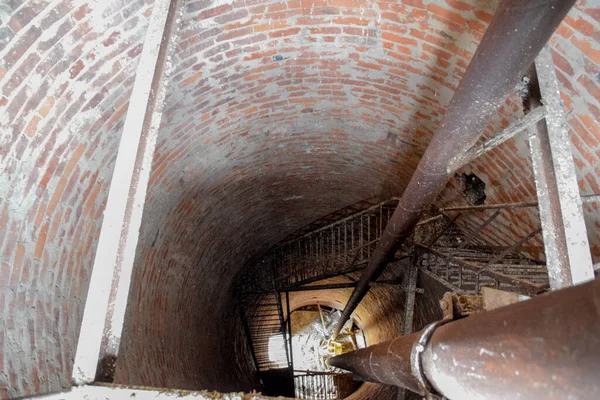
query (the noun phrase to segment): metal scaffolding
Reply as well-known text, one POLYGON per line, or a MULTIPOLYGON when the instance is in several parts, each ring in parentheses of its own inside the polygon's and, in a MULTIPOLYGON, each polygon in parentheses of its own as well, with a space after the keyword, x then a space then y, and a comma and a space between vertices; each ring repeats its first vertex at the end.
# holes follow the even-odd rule
MULTIPOLYGON (((240 315, 257 371, 286 367, 293 373, 289 292, 354 287, 356 291, 340 322, 340 328, 372 284, 394 284, 406 291, 404 337, 341 356, 331 363, 354 372, 359 378, 397 385, 425 395, 435 391, 453 398, 464 398, 474 392, 491 399, 510 393, 516 398, 600 398, 600 383, 596 369, 600 356, 598 301, 600 297, 600 282, 587 283, 494 311, 454 321, 439 321, 414 334, 412 324, 416 294, 424 292, 417 285, 418 274, 425 274, 456 293, 476 294, 485 286, 530 295, 582 283, 594 278, 581 205, 583 201, 598 201, 599 195, 581 199, 578 191, 558 88, 549 49, 542 47, 572 5, 574 0, 504 0, 466 73, 439 132, 435 135, 402 199, 365 200, 321 218, 287 238, 242 278, 237 292, 240 315), (418 222, 427 206, 434 201, 453 172, 524 130, 528 130, 538 202, 449 207, 418 222), (475 146, 474 142, 515 83, 510 80, 523 72, 541 48, 532 81, 534 95, 529 113, 493 138, 475 146), (500 250, 483 241, 480 233, 494 227, 502 213, 525 207, 539 207, 541 225, 500 250), (410 258, 410 268, 403 280, 377 280, 387 263, 410 258), (544 241, 547 264, 523 255, 521 248, 541 233, 544 241), (496 210, 474 229, 459 225, 464 214, 496 210), (444 224, 423 242, 414 229, 436 221, 444 224), (346 277, 347 283, 315 284, 331 277, 346 277), (367 269, 359 282, 352 275, 367 269), (490 72, 494 79, 481 86, 490 72), (272 352, 271 341, 282 344, 272 352), (402 245, 413 232, 412 242, 402 245), (509 38, 516 31, 519 40, 509 38)), ((169 52, 173 50, 180 0, 163 0, 155 2, 137 72, 117 159, 97 249, 73 369, 74 389, 67 393, 72 399, 96 389, 109 396, 112 389, 88 385, 113 376, 100 376, 98 366, 117 357, 146 191, 165 91, 169 52)), ((323 400, 338 395, 331 389, 330 374, 305 373, 295 378, 301 384, 324 386, 323 400)), ((135 396, 134 389, 120 393, 135 396)))
MULTIPOLYGON (((379 242, 358 284, 345 307, 335 332, 335 336, 368 291, 371 283, 383 270, 391 255, 397 250, 410 234, 426 208, 433 204, 457 168, 464 162, 463 155, 468 154, 498 108, 513 90, 518 80, 525 72, 573 5, 574 0, 537 0, 525 2, 514 0, 503 0, 498 8, 492 21, 480 43, 450 103, 440 127, 433 137, 408 184, 390 223, 385 227, 385 233, 379 242), (518 40, 510 40, 516 31, 519 35, 518 40)), ((555 126, 559 123, 555 120, 550 126, 555 126)), ((475 156, 480 151, 474 150, 475 156)), ((547 107, 546 116, 550 114, 547 107)), ((566 184, 558 187, 570 186, 566 184)))

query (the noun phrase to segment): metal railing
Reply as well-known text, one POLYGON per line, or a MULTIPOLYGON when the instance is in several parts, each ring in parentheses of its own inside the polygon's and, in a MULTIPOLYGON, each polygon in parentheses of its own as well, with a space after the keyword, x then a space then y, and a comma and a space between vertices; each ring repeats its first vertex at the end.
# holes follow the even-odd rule
MULTIPOLYGON (((482 286, 492 286, 504 290, 531 295, 547 289, 548 277, 544 263, 520 256, 519 251, 527 241, 541 233, 539 229, 504 247, 487 246, 482 234, 484 230, 504 229, 503 214, 511 211, 512 206, 508 204, 499 207, 477 227, 457 227, 457 222, 469 212, 477 213, 485 210, 463 210, 451 218, 452 210, 447 211, 431 218, 427 218, 419 225, 426 226, 430 221, 439 220, 444 221, 426 244, 415 242, 417 266, 451 289, 464 293, 477 293, 482 286)), ((351 273, 363 269, 381 236, 382 231, 398 202, 397 197, 375 205, 286 242, 275 248, 263 261, 272 268, 277 290, 284 291, 331 277, 351 273)))
MULTIPOLYGON (((356 212, 350 215, 348 210, 338 212, 342 219, 317 228, 310 232, 303 232, 277 246, 258 263, 248 267, 248 274, 244 276, 238 288, 238 295, 258 371, 277 368, 284 364, 292 367, 290 341, 281 300, 282 293, 301 289, 308 284, 332 277, 350 274, 364 268, 398 202, 397 197, 374 205, 365 202, 368 208, 357 211, 355 204, 350 208, 356 212), (279 353, 272 351, 269 355, 269 341, 279 340, 282 344, 279 353)), ((484 286, 530 295, 536 294, 548 288, 548 274, 544 263, 520 255, 520 251, 525 243, 540 233, 539 229, 504 246, 490 245, 485 242, 483 232, 504 229, 503 213, 510 213, 514 205, 504 204, 494 208, 494 213, 477 226, 459 223, 469 213, 488 212, 483 207, 448 209, 423 219, 418 225, 413 243, 407 243, 403 256, 410 256, 414 250, 413 263, 422 273, 431 277, 457 293, 475 294, 484 286), (428 235, 420 235, 419 230, 428 230, 428 235)))
POLYGON ((297 398, 312 400, 334 400, 343 398, 344 390, 340 390, 340 385, 344 385, 343 378, 351 378, 352 374, 344 373, 312 371, 303 371, 301 372, 295 372, 294 376, 295 394, 297 398))
POLYGON ((481 251, 473 252, 468 250, 457 254, 450 251, 444 251, 440 249, 433 249, 422 246, 418 246, 416 250, 419 254, 417 258, 417 265, 420 270, 459 294, 477 294, 483 286, 487 286, 506 291, 532 295, 542 292, 548 288, 548 278, 546 266, 533 263, 525 263, 526 260, 513 260, 522 262, 488 264, 496 255, 482 253, 481 251))
POLYGON ((257 371, 263 371, 282 368, 291 368, 292 364, 288 337, 280 294, 274 291, 270 293, 248 294, 238 302, 244 326, 257 371))
POLYGON ((352 272, 362 269, 374 250, 384 228, 398 202, 398 199, 390 199, 355 213, 340 220, 286 242, 275 248, 267 258, 275 269, 275 275, 278 288, 292 287, 308 283, 344 272, 352 272))

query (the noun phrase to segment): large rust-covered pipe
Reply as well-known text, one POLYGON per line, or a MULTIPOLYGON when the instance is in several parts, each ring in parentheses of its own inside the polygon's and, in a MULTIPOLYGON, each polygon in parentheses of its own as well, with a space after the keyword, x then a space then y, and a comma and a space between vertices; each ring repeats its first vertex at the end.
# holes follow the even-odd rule
POLYGON ((369 289, 370 283, 380 275, 386 263, 412 231, 424 210, 435 201, 455 171, 452 167, 454 159, 461 156, 474 145, 497 110, 511 92, 576 0, 502 0, 451 101, 441 125, 433 137, 408 184, 371 257, 368 264, 343 311, 333 336, 337 336, 343 326, 369 289))
MULTIPOLYGON (((600 297, 600 279, 583 285, 567 288, 491 311, 479 313, 441 326, 434 330, 420 357, 421 373, 437 392, 451 399, 538 399, 542 400, 565 399, 600 399, 600 393, 600 297)), ((421 393, 415 373, 415 363, 410 361, 410 353, 423 332, 419 332, 329 359, 329 364, 356 373, 364 379, 400 386, 421 393)))

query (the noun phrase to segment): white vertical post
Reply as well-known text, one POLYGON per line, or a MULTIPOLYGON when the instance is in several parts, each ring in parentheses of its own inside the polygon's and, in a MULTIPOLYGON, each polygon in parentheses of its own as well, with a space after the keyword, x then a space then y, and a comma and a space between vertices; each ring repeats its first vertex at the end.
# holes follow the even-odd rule
POLYGON ((529 129, 529 140, 535 176, 540 215, 542 226, 546 257, 551 289, 558 289, 592 280, 594 276, 586 227, 583 215, 582 202, 578 187, 575 168, 572 155, 571 142, 569 137, 550 50, 546 44, 537 58, 535 64, 542 102, 546 111, 545 120, 539 121, 536 128, 529 129))
POLYGON ((73 369, 73 379, 75 384, 81 385, 95 381, 97 366, 102 352, 116 356, 120 342, 131 276, 152 161, 165 93, 165 72, 179 2, 175 0, 158 0, 154 2, 151 19, 138 66, 117 156, 89 286, 73 369))

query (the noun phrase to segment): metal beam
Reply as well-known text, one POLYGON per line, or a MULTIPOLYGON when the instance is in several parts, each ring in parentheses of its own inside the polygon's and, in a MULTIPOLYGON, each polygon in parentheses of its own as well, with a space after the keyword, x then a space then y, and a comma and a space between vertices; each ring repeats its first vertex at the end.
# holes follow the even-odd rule
MULTIPOLYGON (((517 286, 520 290, 529 295, 534 295, 544 290, 545 286, 546 285, 534 283, 492 270, 484 270, 484 267, 468 261, 457 258, 452 258, 450 262, 471 270, 478 274, 483 274, 498 281, 503 282, 517 286)), ((421 249, 438 257, 445 260, 447 255, 436 250, 427 248, 421 245, 417 244, 421 249)))
POLYGON ((73 381, 78 385, 95 381, 99 360, 110 360, 114 363, 119 348, 134 259, 158 129, 162 115, 162 105, 165 94, 165 82, 164 77, 167 67, 168 52, 172 47, 172 40, 179 0, 156 0, 154 6, 143 49, 140 58, 115 165, 89 286, 73 369, 73 381))
MULTIPOLYGON (((280 292, 291 292, 310 291, 327 290, 348 288, 352 288, 356 286, 356 282, 350 282, 346 283, 340 283, 330 284, 316 285, 296 286, 280 289, 280 292)), ((402 290, 406 291, 410 290, 401 282, 399 281, 376 281, 372 283, 375 285, 395 285, 399 286, 402 290)), ((424 293, 423 289, 415 288, 416 293, 424 293)))
POLYGON ((286 298, 287 320, 287 328, 286 330, 288 342, 286 345, 288 345, 289 349, 289 366, 292 371, 293 369, 293 360, 292 337, 291 314, 290 303, 290 299, 289 294, 287 291, 285 294, 286 298))
POLYGON ((467 152, 476 142, 499 107, 513 90, 516 84, 572 6, 575 0, 504 0, 500 4, 467 69, 449 105, 444 118, 422 157, 380 239, 358 284, 347 303, 332 336, 336 336, 369 289, 370 283, 382 273, 388 260, 408 237, 419 220, 424 210, 431 205, 446 186, 449 178, 454 174, 453 159, 467 152))
MULTIPOLYGON (((538 201, 526 201, 524 202, 491 204, 481 205, 455 206, 441 208, 437 211, 443 212, 450 211, 477 211, 495 209, 514 209, 523 208, 538 207, 538 201)), ((592 194, 590 195, 581 195, 581 200, 583 204, 587 204, 600 201, 600 194, 592 194)))
POLYGON ((417 281, 418 271, 417 267, 414 262, 415 258, 414 257, 411 265, 407 272, 409 276, 406 291, 406 298, 404 314, 404 334, 412 333, 413 329, 413 325, 415 302, 415 296, 417 289, 417 281))
MULTIPOLYGON (((355 264, 353 262, 350 267, 344 269, 336 272, 336 271, 324 273, 318 276, 308 278, 293 284, 288 287, 296 287, 313 283, 323 280, 328 279, 335 277, 362 270, 367 262, 363 261, 355 264)), ((281 279, 282 280, 290 277, 288 276, 281 279)))
MULTIPOLYGON (((594 278, 594 274, 582 206, 567 128, 550 50, 546 46, 540 53, 535 62, 535 67, 540 94, 547 112, 546 119, 537 123, 537 129, 529 129, 529 139, 541 220, 550 285, 553 290, 585 282, 594 278)), ((536 79, 532 79, 534 86, 536 79)))
POLYGON ((480 205, 455 206, 440 208, 439 211, 441 212, 456 211, 478 211, 496 209, 515 209, 522 208, 537 207, 538 203, 533 201, 526 201, 528 202, 506 203, 480 205))
POLYGON ((329 359, 328 364, 357 374, 362 377, 382 383, 404 387, 421 394, 428 394, 434 391, 450 399, 535 399, 554 400, 571 398, 576 399, 600 399, 600 377, 597 366, 600 362, 600 312, 597 305, 600 298, 600 280, 577 286, 560 290, 490 311, 482 312, 451 322, 443 321, 433 324, 418 332, 329 359))
MULTIPOLYGON (((281 296, 282 294, 276 291, 272 294, 277 297, 277 305, 279 316, 279 328, 278 332, 282 334, 283 338, 285 352, 286 356, 286 361, 291 370, 292 363, 291 365, 290 351, 292 348, 288 349, 287 336, 286 332, 287 330, 287 325, 285 320, 281 296)), ((266 326, 263 324, 261 324, 261 328, 266 326)))
POLYGON ((516 252, 529 240, 541 232, 541 228, 538 228, 511 245, 505 250, 493 258, 488 262, 486 267, 479 272, 481 272, 488 268, 492 265, 496 263, 501 260, 508 255, 516 252))
POLYGON ((526 129, 531 125, 536 123, 545 117, 546 113, 544 107, 537 107, 523 117, 512 123, 497 135, 471 148, 463 155, 455 159, 451 167, 454 170, 459 169, 470 163, 475 159, 492 150, 526 129))

